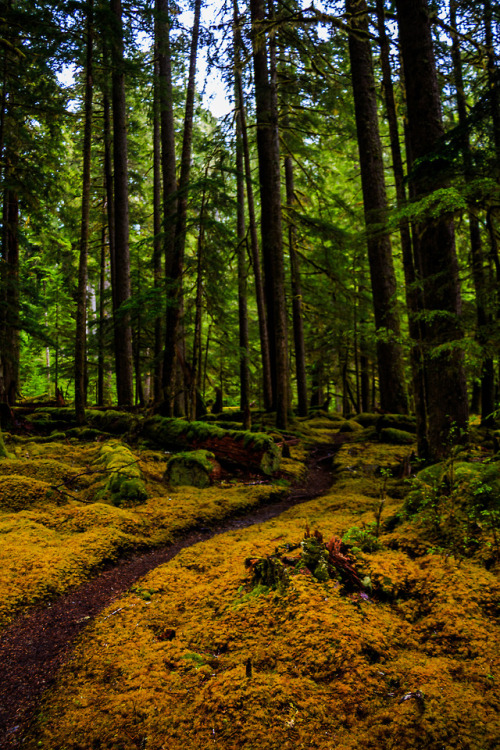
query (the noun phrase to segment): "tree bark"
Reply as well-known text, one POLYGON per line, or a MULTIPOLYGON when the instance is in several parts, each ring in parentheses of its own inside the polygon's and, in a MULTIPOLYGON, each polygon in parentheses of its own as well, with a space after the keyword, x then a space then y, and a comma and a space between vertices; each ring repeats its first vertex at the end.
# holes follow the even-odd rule
MULTIPOLYGON (((485 349, 487 345, 487 326, 493 322, 487 310, 487 290, 479 220, 476 213, 470 208, 468 215, 473 278, 476 296, 477 338, 483 352, 483 358, 481 368, 481 418, 484 423, 488 422, 495 408, 494 397, 494 366, 492 357, 487 354, 485 349)), ((467 111, 462 69, 462 61, 459 40, 456 32, 457 26, 457 0, 450 0, 450 21, 452 41, 452 57, 456 99, 457 103, 458 122, 463 132, 462 143, 462 155, 464 167, 464 176, 466 183, 470 183, 473 178, 473 163, 470 139, 467 120, 467 111)))
MULTIPOLYGON (((414 245, 422 275, 424 311, 426 319, 423 353, 426 371, 427 445, 420 441, 419 452, 428 458, 439 459, 448 453, 452 444, 464 439, 468 420, 468 410, 463 351, 461 347, 461 302, 453 223, 447 216, 436 219, 422 219, 415 227, 414 245)), ((396 0, 397 16, 406 88, 409 145, 414 163, 419 159, 419 166, 412 169, 411 180, 415 198, 427 197, 433 190, 447 186, 437 158, 432 159, 432 168, 426 168, 426 160, 433 152, 444 131, 442 123, 441 106, 432 40, 428 5, 426 0, 396 0)))
POLYGON ((237 99, 240 103, 239 116, 241 127, 241 132, 248 214, 248 225, 250 240, 250 254, 254 276, 260 341, 262 372, 262 382, 264 410, 271 411, 273 399, 268 327, 264 289, 262 277, 259 247, 251 171, 250 156, 241 73, 240 51, 242 46, 237 2, 234 0, 234 31, 236 63, 235 68, 235 81, 237 93, 237 99))
POLYGON ((81 425, 85 423, 86 389, 86 334, 87 312, 87 266, 90 217, 91 163, 93 96, 93 0, 88 0, 86 8, 86 54, 85 77, 84 110, 83 165, 80 242, 77 300, 75 346, 75 411, 77 423, 81 425))
POLYGON ((282 224, 280 166, 277 102, 274 86, 269 75, 267 56, 267 47, 264 34, 265 8, 263 0, 250 0, 257 126, 257 142, 261 204, 261 226, 262 248, 265 277, 265 289, 273 389, 273 400, 276 410, 276 421, 279 428, 286 429, 288 420, 288 376, 287 331, 282 224))
POLYGON ((184 266, 184 259, 186 235, 188 188, 189 187, 192 141, 196 67, 200 25, 201 0, 196 0, 189 61, 189 71, 186 98, 184 123, 183 142, 181 161, 173 258, 171 267, 167 269, 167 285, 166 338, 163 368, 163 386, 166 415, 173 415, 173 403, 175 391, 175 362, 182 305, 182 277, 184 266))
POLYGON ((379 131, 371 48, 369 39, 366 0, 346 0, 346 10, 350 18, 349 46, 362 186, 369 262, 377 339, 377 351, 381 408, 385 411, 407 413, 408 407, 404 372, 402 348, 400 342, 400 324, 396 304, 396 281, 393 263, 390 236, 385 226, 387 217, 387 204, 382 153, 379 131))
MULTIPOLYGON (((154 228, 153 253, 152 263, 154 288, 159 291, 163 287, 162 270, 162 242, 161 238, 162 224, 162 189, 161 156, 160 110, 159 79, 158 44, 156 44, 156 57, 154 65, 154 96, 153 129, 153 224, 154 228)), ((162 387, 161 382, 163 342, 162 337, 162 315, 155 317, 154 328, 153 371, 153 403, 160 403, 162 396, 162 387)))
MULTIPOLYGON (((417 280, 410 223, 406 217, 402 217, 399 222, 399 228, 405 284, 405 292, 410 338, 412 342, 410 356, 415 412, 419 414, 418 424, 422 439, 425 443, 426 437, 425 372, 421 346, 423 323, 420 314, 423 306, 417 280)), ((406 205, 405 175, 399 137, 399 132, 390 58, 390 45, 385 26, 384 0, 376 0, 377 19, 382 73, 382 81, 389 131, 392 165, 395 183, 397 204, 400 209, 406 205)), ((410 169, 410 159, 408 155, 406 168, 410 169)))
POLYGON ((298 411, 299 416, 307 416, 308 410, 305 343, 304 332, 302 287, 298 254, 296 248, 296 231, 294 215, 295 193, 294 183, 293 164, 291 155, 288 153, 285 158, 286 201, 288 216, 288 244, 290 261, 292 300, 292 314, 295 356, 295 368, 297 385, 298 411))
POLYGON ((131 316, 121 308, 131 298, 129 234, 128 173, 128 153, 123 41, 122 7, 121 0, 110 0, 111 8, 114 18, 114 25, 112 37, 112 66, 113 144, 114 181, 115 294, 116 307, 114 319, 115 331, 115 353, 117 394, 118 404, 124 406, 133 405, 133 367, 131 316))

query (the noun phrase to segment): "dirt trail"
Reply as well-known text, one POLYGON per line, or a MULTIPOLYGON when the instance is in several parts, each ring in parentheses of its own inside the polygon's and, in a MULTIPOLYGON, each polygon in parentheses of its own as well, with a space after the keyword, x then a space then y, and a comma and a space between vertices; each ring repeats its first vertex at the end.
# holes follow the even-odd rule
POLYGON ((332 458, 343 440, 337 435, 337 443, 316 448, 310 455, 308 476, 280 501, 253 509, 248 514, 230 518, 217 526, 199 528, 189 533, 176 543, 163 548, 137 553, 120 561, 76 589, 71 591, 49 604, 31 611, 13 622, 0 636, 0 749, 22 748, 22 738, 30 724, 42 694, 55 680, 58 671, 71 652, 74 639, 94 617, 123 593, 136 581, 154 568, 172 559, 182 549, 213 537, 218 534, 264 522, 295 505, 315 498, 326 492, 333 483, 332 458))

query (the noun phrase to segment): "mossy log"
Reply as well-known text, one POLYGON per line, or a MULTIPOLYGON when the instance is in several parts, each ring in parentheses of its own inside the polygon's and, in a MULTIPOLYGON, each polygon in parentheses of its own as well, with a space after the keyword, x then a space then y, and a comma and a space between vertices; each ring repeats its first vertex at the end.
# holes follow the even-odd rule
POLYGON ((244 466, 253 471, 257 471, 270 475, 279 469, 280 455, 279 448, 268 434, 223 429, 210 423, 165 418, 156 416, 145 421, 141 430, 141 436, 153 444, 166 450, 203 449, 212 452, 216 459, 222 463, 244 466))
POLYGON ((414 443, 416 439, 415 435, 403 430, 396 429, 391 427, 383 427, 380 432, 379 438, 381 442, 398 445, 408 445, 414 443))
POLYGON ((207 487, 220 477, 221 469, 220 464, 216 461, 213 453, 205 450, 196 450, 198 451, 181 452, 172 456, 167 463, 167 467, 164 476, 164 481, 169 485, 173 487, 180 486, 192 486, 202 488, 207 487))

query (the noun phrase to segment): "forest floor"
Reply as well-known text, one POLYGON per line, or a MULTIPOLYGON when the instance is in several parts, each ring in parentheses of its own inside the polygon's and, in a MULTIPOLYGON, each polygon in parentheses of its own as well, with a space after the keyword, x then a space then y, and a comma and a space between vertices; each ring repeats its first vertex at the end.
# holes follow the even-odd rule
POLYGON ((156 567, 170 561, 183 549, 231 530, 244 528, 267 520, 300 503, 319 497, 332 485, 334 476, 332 460, 340 445, 346 440, 346 436, 336 435, 328 445, 318 445, 309 454, 307 463, 308 471, 306 478, 296 484, 285 497, 229 518, 208 528, 204 527, 191 531, 175 542, 157 549, 137 551, 118 560, 90 580, 60 596, 51 603, 36 607, 14 620, 0 635, 0 663, 2 667, 2 678, 0 684, 0 748, 13 748, 20 747, 44 692, 53 684, 61 666, 68 657, 75 639, 96 615, 120 597, 130 586, 156 567))
POLYGON ((494 434, 483 435, 445 462, 416 472, 411 434, 370 425, 323 415, 296 425, 289 457, 272 479, 243 472, 236 478, 227 474, 205 489, 165 486, 165 454, 137 446, 131 450, 148 495, 132 507, 117 507, 109 496, 109 476, 98 473, 102 453, 124 451, 119 440, 83 443, 76 439, 5 438, 10 457, 0 460, 0 747, 51 750, 184 750, 214 748, 221 750, 381 750, 493 750, 500 746, 500 627, 499 536, 500 460, 492 451, 494 434))

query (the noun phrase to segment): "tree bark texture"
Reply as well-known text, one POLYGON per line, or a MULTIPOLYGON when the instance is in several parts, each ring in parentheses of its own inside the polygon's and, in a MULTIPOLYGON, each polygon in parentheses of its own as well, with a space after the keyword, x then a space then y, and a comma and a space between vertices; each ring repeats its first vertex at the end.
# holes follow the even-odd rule
POLYGON ((133 405, 133 368, 132 335, 130 315, 123 311, 122 305, 131 297, 129 235, 128 172, 128 152, 123 43, 123 32, 121 0, 110 0, 114 21, 112 40, 112 66, 113 150, 114 182, 115 260, 115 298, 116 302, 115 319, 115 353, 117 394, 118 404, 124 406, 133 405))
MULTIPOLYGON (((483 358, 481 368, 481 417, 483 422, 487 422, 495 408, 494 395, 494 367, 492 358, 486 351, 488 336, 487 326, 491 325, 492 321, 487 309, 487 288, 479 220, 475 211, 471 208, 468 213, 472 269, 476 300, 477 328, 477 339, 482 348, 483 358)), ((452 29, 452 58, 458 119, 459 125, 463 131, 462 144, 462 152, 465 182, 469 183, 473 177, 473 163, 470 139, 467 122, 467 109, 463 78, 461 53, 459 39, 456 32, 457 24, 457 0, 450 0, 450 25, 452 29)))
POLYGON ((80 240, 75 342, 75 410, 77 422, 81 426, 85 421, 86 391, 86 347, 88 252, 90 213, 92 122, 93 98, 93 0, 88 0, 86 11, 86 54, 85 77, 84 110, 83 163, 80 240))
POLYGON ((269 73, 266 39, 264 32, 265 8, 263 0, 250 0, 257 127, 257 142, 261 204, 261 231, 265 284, 265 289, 273 389, 273 400, 276 410, 277 427, 286 428, 288 419, 288 380, 287 325, 282 230, 281 189, 277 106, 269 73))
MULTIPOLYGON (((459 439, 459 433, 467 431, 468 410, 463 351, 461 347, 461 303, 453 223, 446 215, 437 219, 423 218, 415 227, 414 239, 421 275, 425 320, 425 338, 422 343, 426 369, 427 445, 419 443, 419 452, 435 460, 447 455, 451 444, 459 439)), ((411 176, 413 192, 416 198, 424 197, 436 189, 446 187, 446 180, 441 173, 439 159, 433 158, 431 169, 425 164, 443 134, 440 97, 433 49, 428 5, 426 0, 396 0, 397 15, 406 89, 409 144, 414 165, 411 176)))
POLYGON ((201 0, 196 0, 189 61, 189 70, 187 86, 182 149, 174 242, 172 264, 166 268, 167 278, 166 340, 163 367, 163 384, 166 413, 170 417, 173 413, 173 402, 175 390, 175 363, 182 306, 182 276, 183 272, 186 235, 187 210, 192 142, 196 68, 200 26, 201 0))
POLYGON ((390 236, 385 226, 387 215, 387 205, 382 152, 379 130, 371 47, 368 35, 367 7, 365 0, 346 0, 346 10, 350 17, 349 46, 362 186, 367 237, 367 242, 377 339, 377 351, 381 408, 386 411, 406 413, 408 408, 404 373, 402 348, 400 342, 400 326, 396 303, 396 282, 392 256, 390 236))
POLYGON ((235 84, 239 106, 239 117, 240 121, 248 212, 248 227, 250 239, 250 254, 254 277, 260 341, 262 372, 262 383, 264 410, 271 411, 273 401, 271 371, 268 327, 264 287, 262 277, 259 244, 258 239, 250 158, 250 154, 242 85, 240 53, 242 45, 237 4, 235 0, 234 9, 235 70, 235 84))

